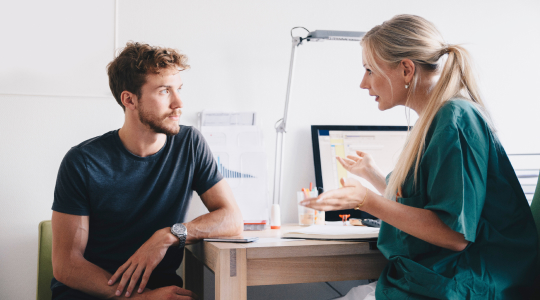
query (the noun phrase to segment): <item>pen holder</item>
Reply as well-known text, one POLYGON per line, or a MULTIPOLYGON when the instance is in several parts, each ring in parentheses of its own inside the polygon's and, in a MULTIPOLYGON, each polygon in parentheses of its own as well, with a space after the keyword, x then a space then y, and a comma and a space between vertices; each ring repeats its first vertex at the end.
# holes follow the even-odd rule
MULTIPOLYGON (((301 205, 298 205, 298 209, 299 225, 311 225, 316 224, 316 216, 319 215, 318 211, 306 207, 301 205)), ((300 191, 298 192, 297 193, 297 199, 298 203, 299 203, 305 199, 306 199, 305 193, 301 191, 300 191)), ((309 193, 309 198, 313 198, 318 196, 318 194, 316 190, 314 190, 309 193)), ((324 214, 322 217, 323 223, 324 226, 324 214)))

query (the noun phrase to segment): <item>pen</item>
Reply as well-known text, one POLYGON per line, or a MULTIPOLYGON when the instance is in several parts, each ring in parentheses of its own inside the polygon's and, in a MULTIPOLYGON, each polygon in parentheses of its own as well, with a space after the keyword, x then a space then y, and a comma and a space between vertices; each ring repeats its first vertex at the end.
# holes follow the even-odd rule
POLYGON ((302 190, 304 193, 305 199, 311 198, 310 197, 308 190, 304 188, 302 188, 302 190))

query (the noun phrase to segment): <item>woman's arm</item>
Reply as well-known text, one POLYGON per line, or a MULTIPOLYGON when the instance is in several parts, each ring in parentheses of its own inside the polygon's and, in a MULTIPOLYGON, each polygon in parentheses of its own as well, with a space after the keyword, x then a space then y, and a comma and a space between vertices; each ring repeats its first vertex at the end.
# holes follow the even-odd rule
POLYGON ((435 212, 425 209, 413 207, 389 200, 381 196, 368 192, 365 205, 362 207, 364 211, 377 217, 389 224, 409 234, 434 245, 455 251, 463 251, 469 243, 465 240, 464 235, 453 230, 440 219, 435 212))
POLYGON ((425 209, 413 207, 389 200, 372 192, 353 179, 342 180, 343 188, 338 189, 323 193, 319 197, 305 200, 301 204, 314 209, 327 211, 332 210, 352 209, 361 204, 360 209, 409 234, 434 245, 455 251, 461 251, 465 249, 469 242, 464 238, 464 235, 453 230, 443 222, 440 219, 433 211, 425 209))

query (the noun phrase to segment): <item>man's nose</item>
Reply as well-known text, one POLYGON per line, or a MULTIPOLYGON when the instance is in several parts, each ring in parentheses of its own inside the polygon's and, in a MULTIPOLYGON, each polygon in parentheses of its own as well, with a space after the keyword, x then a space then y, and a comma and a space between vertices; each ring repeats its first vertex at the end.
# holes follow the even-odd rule
POLYGON ((181 99, 180 95, 178 91, 174 91, 172 96, 171 103, 171 107, 172 109, 181 108, 183 107, 183 103, 181 99))

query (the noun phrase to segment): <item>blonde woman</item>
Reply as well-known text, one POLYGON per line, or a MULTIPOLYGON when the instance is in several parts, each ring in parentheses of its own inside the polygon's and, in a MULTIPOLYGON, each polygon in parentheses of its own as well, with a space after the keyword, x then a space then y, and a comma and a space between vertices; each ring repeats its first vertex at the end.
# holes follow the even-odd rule
MULTIPOLYGON (((523 288, 531 281, 538 250, 537 233, 529 206, 513 169, 496 135, 471 71, 469 54, 462 46, 446 44, 434 25, 421 17, 409 15, 399 15, 368 31, 362 41, 363 61, 366 71, 360 86, 374 96, 381 111, 402 105, 414 110, 419 116, 394 170, 386 180, 369 154, 361 152, 338 161, 350 172, 368 180, 384 197, 371 191, 353 179, 342 180, 343 188, 323 193, 317 198, 306 200, 303 205, 320 210, 360 209, 383 220, 377 245, 389 262, 367 299, 373 298, 373 294, 379 299, 520 299, 523 288)), ((352 290, 344 299, 363 299, 370 286, 362 286, 352 290)))

